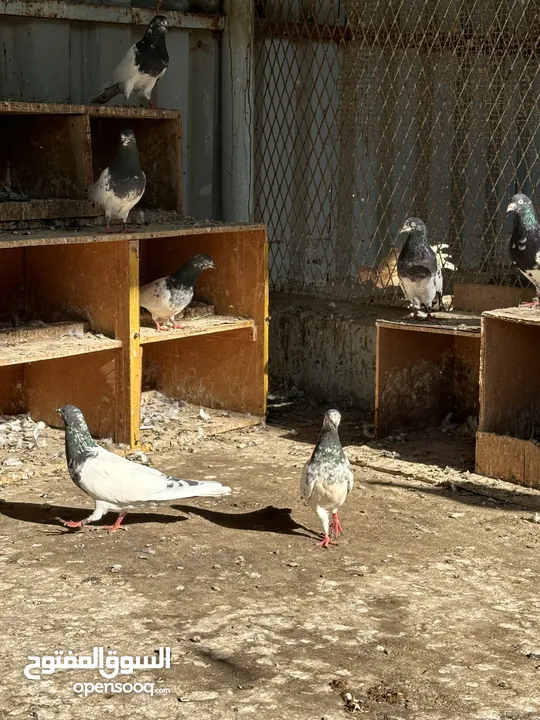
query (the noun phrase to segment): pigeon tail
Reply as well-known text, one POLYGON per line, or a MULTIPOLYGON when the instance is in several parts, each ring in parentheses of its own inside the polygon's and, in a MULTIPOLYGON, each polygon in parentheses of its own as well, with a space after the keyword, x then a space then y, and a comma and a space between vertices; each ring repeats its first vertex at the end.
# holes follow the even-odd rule
POLYGON ((144 500, 146 502, 168 502, 192 497, 215 496, 231 495, 231 488, 215 481, 201 482, 183 479, 169 478, 165 486, 160 488, 156 487, 155 491, 150 493, 144 500))
POLYGON ((91 100, 91 104, 105 104, 122 92, 120 87, 118 83, 117 83, 102 90, 95 98, 91 100))

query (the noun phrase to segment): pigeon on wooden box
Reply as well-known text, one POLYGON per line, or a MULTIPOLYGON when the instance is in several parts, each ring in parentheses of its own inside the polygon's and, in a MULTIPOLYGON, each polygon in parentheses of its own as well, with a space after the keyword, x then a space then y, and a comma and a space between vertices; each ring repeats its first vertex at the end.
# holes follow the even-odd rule
POLYGON ((173 328, 182 328, 180 324, 174 322, 174 317, 187 307, 193 299, 195 283, 200 273, 206 269, 216 268, 210 256, 202 253, 191 258, 185 265, 170 276, 164 277, 149 283, 140 288, 140 305, 150 312, 158 330, 165 330, 169 329, 167 325, 162 325, 161 321, 173 322, 173 328))
POLYGON ((168 22, 166 16, 158 15, 151 20, 143 38, 129 49, 113 73, 112 83, 101 91, 92 101, 92 103, 105 104, 117 95, 122 93, 127 101, 133 92, 139 93, 147 99, 150 106, 155 107, 151 101, 151 93, 158 80, 163 76, 167 68, 169 60, 166 44, 166 33, 168 29, 168 22))
POLYGON ((333 409, 326 412, 320 436, 310 459, 303 468, 300 484, 301 495, 318 516, 322 524, 324 532, 324 537, 320 544, 323 548, 331 544, 330 535, 336 538, 343 532, 338 516, 338 511, 345 501, 348 494, 353 488, 354 478, 349 462, 343 451, 340 441, 338 432, 341 416, 338 411, 333 409), (329 512, 332 512, 332 523, 330 527, 329 512))
POLYGON ((72 405, 66 405, 57 411, 61 416, 66 426, 65 437, 66 458, 70 475, 75 484, 95 501, 95 510, 90 516, 80 521, 68 521, 58 518, 64 526, 71 528, 79 528, 101 519, 107 512, 116 512, 120 514, 113 526, 95 526, 114 532, 119 528, 128 511, 138 510, 159 503, 170 503, 177 500, 192 497, 229 495, 232 489, 216 481, 202 482, 171 477, 155 469, 130 461, 111 452, 96 444, 90 434, 82 412, 72 405))
POLYGON ((532 201, 525 195, 520 193, 513 196, 506 212, 514 214, 513 229, 510 239, 509 251, 511 260, 523 274, 536 288, 536 297, 532 302, 521 305, 536 308, 540 306, 540 227, 532 201))
POLYGON ((409 218, 399 233, 407 233, 407 237, 398 257, 397 270, 400 284, 405 296, 412 305, 414 317, 419 318, 419 311, 425 311, 428 319, 431 318, 432 305, 437 299, 440 308, 442 304, 443 281, 441 265, 433 248, 429 246, 427 228, 424 222, 417 218, 409 218))
POLYGON ((146 183, 146 176, 141 168, 139 153, 135 136, 132 130, 128 129, 120 132, 120 142, 115 160, 101 174, 96 183, 89 188, 89 198, 103 209, 107 223, 106 231, 110 232, 110 223, 112 218, 120 218, 127 230, 127 221, 130 211, 140 200, 145 191, 146 183))

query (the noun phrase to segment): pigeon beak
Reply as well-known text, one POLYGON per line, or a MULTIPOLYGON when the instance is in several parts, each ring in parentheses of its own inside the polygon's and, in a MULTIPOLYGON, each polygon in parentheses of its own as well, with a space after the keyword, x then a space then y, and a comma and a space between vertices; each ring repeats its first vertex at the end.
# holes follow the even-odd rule
POLYGON ((408 224, 405 224, 401 229, 399 232, 399 234, 400 234, 404 232, 408 232, 412 229, 411 228, 408 224))
POLYGON ((510 212, 516 211, 517 210, 517 206, 516 203, 513 202, 509 204, 507 208, 507 213, 510 212))
POLYGON ((55 409, 55 411, 57 414, 61 414, 61 409, 59 408, 57 409, 55 409))

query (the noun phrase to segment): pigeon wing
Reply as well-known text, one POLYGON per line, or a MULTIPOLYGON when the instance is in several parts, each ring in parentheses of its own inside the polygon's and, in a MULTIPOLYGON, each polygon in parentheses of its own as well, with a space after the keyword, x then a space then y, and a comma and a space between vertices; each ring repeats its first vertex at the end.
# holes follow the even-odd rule
POLYGON ((230 494, 231 489, 216 481, 201 482, 170 477, 156 469, 130 461, 100 447, 85 462, 80 471, 80 484, 82 489, 95 499, 121 506, 163 502, 191 497, 230 494))

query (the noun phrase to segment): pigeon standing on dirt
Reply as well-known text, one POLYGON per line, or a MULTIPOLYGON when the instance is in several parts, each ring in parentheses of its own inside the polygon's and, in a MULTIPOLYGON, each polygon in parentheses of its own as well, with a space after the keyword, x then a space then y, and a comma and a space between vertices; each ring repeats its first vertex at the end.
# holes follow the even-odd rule
POLYGON ((157 331, 170 329, 166 325, 162 325, 160 321, 173 321, 173 328, 182 328, 180 324, 174 322, 175 316, 187 307, 193 299, 195 283, 200 273, 206 269, 214 269, 215 266, 211 257, 205 254, 200 254, 193 257, 180 269, 171 275, 154 281, 145 285, 140 288, 140 305, 150 312, 155 323, 157 331))
POLYGON ((114 532, 119 528, 128 511, 136 510, 159 503, 170 503, 176 500, 192 497, 229 495, 232 489, 216 481, 202 482, 171 477, 155 469, 129 461, 97 445, 92 438, 82 413, 79 409, 71 405, 66 405, 57 411, 61 416, 66 426, 65 437, 66 458, 70 475, 75 484, 95 501, 95 510, 90 516, 80 521, 68 521, 58 518, 64 526, 71 528, 79 528, 101 519, 103 515, 112 511, 120 514, 113 526, 95 526, 114 532))
POLYGON ((155 107, 151 101, 151 93, 158 80, 164 75, 169 63, 169 57, 166 45, 166 35, 168 28, 168 22, 166 16, 158 15, 151 20, 143 38, 129 49, 113 73, 112 83, 101 91, 91 102, 97 104, 104 104, 123 92, 126 102, 133 92, 138 92, 146 98, 150 106, 155 107))
POLYGON ((120 142, 115 160, 101 174, 97 181, 89 188, 89 198, 103 209, 107 221, 106 232, 110 231, 111 218, 120 218, 126 231, 128 215, 131 210, 140 200, 145 191, 146 183, 146 177, 140 165, 140 158, 135 136, 132 130, 126 129, 120 133, 120 142))
POLYGON ((522 304, 522 306, 537 308, 540 306, 540 227, 533 203, 526 195, 520 193, 513 196, 507 208, 507 213, 514 213, 513 230, 510 239, 509 251, 511 260, 523 274, 536 288, 536 296, 532 302, 522 304))
POLYGON ((425 311, 428 319, 432 317, 432 306, 437 299, 440 308, 442 304, 442 297, 443 285, 442 270, 436 254, 429 244, 428 239, 427 227, 421 219, 415 218, 408 218, 399 233, 407 233, 407 237, 398 257, 397 264, 397 271, 401 287, 405 296, 412 305, 414 317, 419 318, 419 311, 425 311))
POLYGON ((324 538, 319 544, 326 548, 330 544, 336 544, 330 541, 330 534, 335 538, 343 532, 338 516, 338 511, 345 501, 348 494, 353 488, 354 478, 349 462, 342 448, 338 432, 341 416, 337 410, 331 409, 326 412, 318 441, 310 459, 303 468, 300 484, 301 496, 315 512, 321 521, 324 532, 324 538), (329 520, 329 511, 333 512, 331 527, 329 520))

